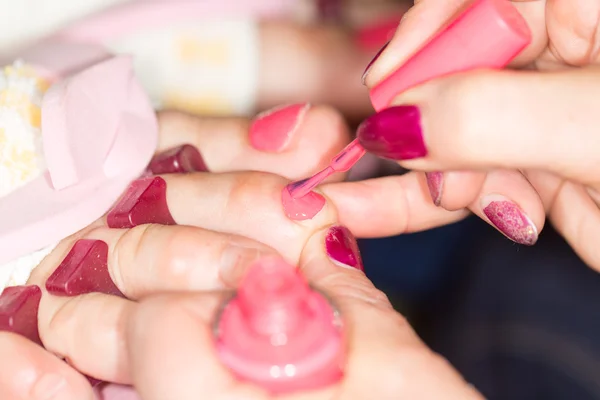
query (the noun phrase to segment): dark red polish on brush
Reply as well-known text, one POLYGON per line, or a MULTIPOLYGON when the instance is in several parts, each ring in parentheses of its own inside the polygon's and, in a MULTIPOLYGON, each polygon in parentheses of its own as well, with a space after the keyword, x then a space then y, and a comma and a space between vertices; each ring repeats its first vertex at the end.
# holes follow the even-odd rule
POLYGON ((168 150, 154 157, 150 163, 148 168, 154 175, 165 174, 185 173, 196 172, 207 172, 208 169, 198 149, 191 145, 187 144, 185 145, 168 150))
POLYGON ((166 225, 174 225, 176 224, 171 215, 168 208, 166 196, 166 183, 163 178, 156 176, 152 176, 133 181, 123 196, 107 216, 107 223, 110 228, 131 228, 140 225, 150 223, 166 225))
POLYGON ((50 294, 61 296, 75 296, 94 292, 112 295, 123 296, 112 280, 108 268, 108 246, 105 242, 98 240, 83 239, 77 241, 62 262, 46 282, 46 288, 50 294))
POLYGON ((15 333, 21 335, 38 344, 42 345, 39 335, 38 326, 38 311, 42 293, 40 288, 36 285, 30 285, 26 286, 15 286, 5 288, 0 297, 0 331, 6 331, 15 333))

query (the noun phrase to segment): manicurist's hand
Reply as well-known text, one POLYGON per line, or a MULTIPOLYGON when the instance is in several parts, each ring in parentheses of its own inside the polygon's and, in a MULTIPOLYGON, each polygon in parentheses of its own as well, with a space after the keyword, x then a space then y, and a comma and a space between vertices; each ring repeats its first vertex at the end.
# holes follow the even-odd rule
MULTIPOLYGON (((589 266, 600 270, 600 254, 594 240, 600 233, 600 165, 596 159, 600 149, 600 136, 596 130, 600 120, 600 105, 597 94, 600 89, 600 44, 597 33, 600 3, 592 0, 560 1, 513 1, 528 23, 534 40, 515 60, 510 71, 475 71, 437 79, 397 95, 390 107, 367 119, 358 131, 361 143, 374 154, 399 161, 406 168, 427 172, 427 187, 421 173, 414 172, 387 184, 370 182, 379 189, 377 196, 396 199, 408 196, 403 189, 413 180, 422 179, 423 188, 429 189, 434 202, 446 210, 469 209, 515 242, 534 245, 547 217, 589 266)), ((420 0, 405 16, 391 42, 372 66, 366 78, 366 84, 372 89, 398 67, 454 14, 465 1, 420 0)))

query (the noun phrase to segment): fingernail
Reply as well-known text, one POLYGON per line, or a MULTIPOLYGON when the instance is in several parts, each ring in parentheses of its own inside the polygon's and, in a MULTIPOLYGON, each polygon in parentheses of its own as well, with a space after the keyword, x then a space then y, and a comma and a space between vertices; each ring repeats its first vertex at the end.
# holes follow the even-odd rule
POLYGON ((389 42, 388 42, 380 49, 369 63, 365 69, 361 78, 361 81, 363 85, 365 85, 368 75, 373 65, 378 59, 385 50, 389 44, 389 42))
POLYGON ((46 374, 41 377, 34 385, 31 390, 31 398, 38 400, 64 400, 62 399, 69 400, 74 399, 73 394, 71 393, 66 381, 62 376, 55 374, 46 374))
POLYGON ((102 293, 111 295, 122 296, 122 294, 113 282, 108 269, 108 245, 100 240, 82 239, 75 242, 75 243, 67 255, 56 269, 46 281, 46 288, 49 293, 59 296, 75 296, 90 293, 102 293))
POLYGON ((343 2, 339 0, 317 0, 317 6, 320 18, 323 20, 336 21, 342 18, 343 10, 343 2))
POLYGON ((285 150, 291 141, 292 137, 301 125, 310 107, 309 103, 303 103, 277 107, 260 114, 255 118, 250 127, 249 134, 250 143, 255 149, 268 152, 279 152, 285 150))
POLYGON ((408 160, 423 157, 427 155, 427 150, 424 142, 421 124, 421 118, 419 108, 412 105, 390 107, 373 115, 362 122, 359 126, 357 132, 357 136, 362 146, 368 151, 378 156, 396 160, 408 160))
POLYGON ((492 194, 482 198, 481 203, 484 214, 497 229, 510 239, 517 243, 530 246, 535 244, 538 238, 538 232, 536 227, 529 217, 523 211, 519 206, 505 197, 500 195, 492 194))
POLYGON ((166 151, 154 157, 147 168, 155 175, 164 174, 186 173, 195 172, 207 172, 208 170, 200 153, 196 147, 187 144, 166 151))
POLYGON ((329 229, 326 236, 325 243, 326 251, 329 257, 339 264, 364 271, 362 260, 357 242, 354 236, 346 227, 340 226, 336 226, 329 229))
POLYGON ((29 285, 27 286, 14 286, 5 288, 0 296, 0 331, 11 332, 25 337, 37 344, 42 345, 39 335, 38 326, 38 311, 41 298, 41 289, 35 285, 29 285))
POLYGON ((427 172, 426 176, 428 188, 433 202, 436 206, 440 206, 443 189, 444 177, 442 172, 427 172))
POLYGON ((163 178, 155 176, 139 179, 131 183, 125 193, 119 201, 107 215, 107 223, 110 228, 115 228, 122 229, 150 223, 166 225, 174 225, 176 224, 171 215, 167 204, 166 193, 166 182, 163 178))
POLYGON ((229 286, 235 286, 243 277, 248 267, 264 256, 264 252, 256 248, 246 247, 234 244, 232 244, 223 250, 221 257, 219 276, 222 282, 229 286))

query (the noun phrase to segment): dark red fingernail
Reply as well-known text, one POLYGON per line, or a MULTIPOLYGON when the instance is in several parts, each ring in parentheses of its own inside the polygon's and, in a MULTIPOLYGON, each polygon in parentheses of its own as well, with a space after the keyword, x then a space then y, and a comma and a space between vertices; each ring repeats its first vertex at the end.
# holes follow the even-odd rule
POLYGON ((385 109, 371 116, 361 123, 357 130, 357 136, 362 146, 368 151, 378 156, 396 160, 405 160, 423 157, 427 155, 427 150, 424 142, 421 124, 421 115, 418 107, 410 105, 404 106, 396 106, 385 109))
POLYGON ((517 243, 530 246, 534 245, 537 241, 538 237, 538 231, 536 226, 526 213, 515 203, 501 195, 493 194, 485 195, 481 200, 481 206, 484 213, 491 223, 501 232, 507 237, 517 243))
POLYGON ((168 208, 166 196, 166 181, 162 178, 157 176, 143 178, 132 182, 130 186, 114 208, 107 214, 107 223, 110 228, 131 228, 143 224, 152 223, 166 225, 174 225, 176 224, 171 215, 168 208))
POLYGON ((362 84, 364 85, 368 75, 373 65, 385 50, 389 44, 389 42, 388 42, 380 49, 369 63, 365 69, 361 78, 362 84))
POLYGON ((84 294, 97 292, 112 295, 123 296, 121 292, 116 286, 113 281, 108 270, 108 246, 105 242, 98 240, 83 239, 77 241, 63 260, 51 276, 46 280, 46 288, 49 293, 59 296, 75 296, 84 294))
POLYGON ((164 174, 187 173, 194 172, 207 172, 208 170, 204 161, 200 153, 196 147, 187 144, 166 151, 154 157, 147 168, 155 175, 164 174))
POLYGON ((26 286, 15 286, 5 288, 0 297, 0 331, 6 331, 15 333, 21 335, 38 344, 42 345, 39 335, 38 326, 38 311, 42 293, 40 288, 36 285, 30 285, 26 286))
POLYGON ((353 234, 346 227, 336 226, 329 229, 326 236, 325 243, 326 251, 329 257, 335 261, 344 265, 364 271, 362 260, 358 244, 353 234))

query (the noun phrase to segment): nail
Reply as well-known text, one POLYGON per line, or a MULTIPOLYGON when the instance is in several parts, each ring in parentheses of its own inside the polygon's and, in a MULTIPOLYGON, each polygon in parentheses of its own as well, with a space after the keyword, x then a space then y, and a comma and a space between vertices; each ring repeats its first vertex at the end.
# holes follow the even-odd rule
POLYGON ((373 58, 368 64, 364 71, 362 76, 361 79, 362 84, 365 86, 368 75, 372 68, 374 64, 389 45, 389 41, 379 50, 373 58))
POLYGON ((309 103, 303 103, 277 107, 260 114, 255 118, 250 127, 249 134, 250 143, 255 149, 267 152, 279 152, 285 150, 294 135, 301 125, 310 107, 309 103))
POLYGON ((442 172, 427 172, 426 176, 428 188, 433 202, 436 206, 440 206, 442 194, 443 190, 444 176, 442 172))
POLYGON ((343 1, 339 0, 317 0, 317 6, 320 18, 323 20, 338 21, 342 18, 343 12, 343 1))
POLYGON ((76 242, 67 255, 46 282, 46 288, 49 293, 59 296, 75 296, 95 292, 119 296, 123 296, 119 289, 115 285, 108 270, 108 245, 104 242, 100 240, 81 239, 76 242))
POLYGON ((66 381, 62 376, 55 374, 46 374, 41 377, 34 385, 31 390, 31 398, 38 400, 67 399, 73 399, 73 394, 71 393, 66 381))
POLYGON ((202 157, 198 149, 191 145, 187 144, 166 151, 155 156, 151 161, 148 168, 154 175, 165 174, 185 173, 196 172, 207 172, 208 170, 202 157))
POLYGON ((176 224, 171 215, 168 208, 166 196, 166 181, 160 177, 156 176, 139 179, 131 183, 124 195, 107 215, 107 223, 110 228, 115 228, 122 229, 150 223, 166 225, 174 225, 176 224))
POLYGON ((39 335, 38 326, 38 311, 42 293, 40 288, 35 285, 29 285, 27 286, 14 286, 5 288, 0 297, 0 331, 6 331, 21 335, 38 344, 42 345, 39 335))
POLYGON ((411 105, 391 107, 383 110, 373 115, 362 122, 357 129, 357 136, 362 146, 368 151, 378 156, 396 160, 408 160, 423 157, 427 155, 427 150, 425 146, 421 125, 421 118, 419 108, 411 105))
POLYGON ((340 226, 335 226, 328 230, 325 241, 325 245, 328 256, 338 263, 349 267, 364 271, 362 260, 357 242, 353 234, 346 227, 340 226))
POLYGON ((538 232, 536 227, 529 217, 523 211, 518 205, 501 195, 491 194, 482 198, 481 205, 484 213, 492 224, 502 233, 510 239, 517 243, 530 246, 535 244, 538 238, 538 232))

